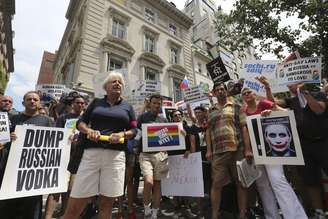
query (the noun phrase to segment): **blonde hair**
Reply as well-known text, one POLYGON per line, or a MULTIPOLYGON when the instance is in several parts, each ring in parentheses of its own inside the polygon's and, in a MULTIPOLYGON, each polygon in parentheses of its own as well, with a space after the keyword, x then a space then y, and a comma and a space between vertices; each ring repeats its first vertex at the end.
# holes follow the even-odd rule
POLYGON ((103 86, 102 86, 105 91, 106 89, 106 87, 107 83, 111 81, 114 77, 118 77, 122 84, 122 88, 124 89, 125 83, 123 75, 121 73, 114 71, 110 71, 108 75, 104 81, 103 86))

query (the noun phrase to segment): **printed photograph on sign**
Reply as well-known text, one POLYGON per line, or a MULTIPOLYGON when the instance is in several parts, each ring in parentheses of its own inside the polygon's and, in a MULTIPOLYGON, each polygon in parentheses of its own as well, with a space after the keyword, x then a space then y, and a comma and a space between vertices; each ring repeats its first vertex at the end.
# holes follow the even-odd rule
POLYGON ((296 127, 295 117, 293 111, 279 111, 275 112, 272 112, 270 116, 266 117, 261 117, 260 115, 256 115, 247 117, 247 124, 249 132, 254 158, 256 164, 269 164, 292 165, 304 165, 304 162, 298 134, 296 127))
POLYGON ((262 134, 264 137, 266 155, 272 157, 296 157, 295 148, 291 129, 290 124, 289 117, 277 117, 273 118, 262 118, 261 120, 262 134))
POLYGON ((143 151, 146 152, 168 151, 177 150, 185 150, 185 138, 181 132, 182 128, 183 130, 182 123, 152 123, 150 124, 142 124, 142 131, 143 151))

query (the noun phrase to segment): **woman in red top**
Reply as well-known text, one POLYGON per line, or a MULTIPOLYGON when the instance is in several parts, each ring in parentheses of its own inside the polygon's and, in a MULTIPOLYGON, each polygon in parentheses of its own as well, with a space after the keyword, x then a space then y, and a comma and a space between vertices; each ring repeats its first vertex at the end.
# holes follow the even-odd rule
MULTIPOLYGON (((302 206, 299 201, 294 191, 290 185, 285 177, 282 165, 259 165, 258 167, 262 171, 262 175, 256 182, 257 188, 261 198, 264 209, 265 219, 276 219, 281 218, 279 211, 277 207, 276 201, 278 202, 284 218, 293 219, 306 219, 308 218, 305 213, 302 206)), ((265 99, 258 100, 256 94, 249 89, 245 87, 242 91, 242 95, 245 105, 244 109, 247 116, 258 114, 260 114, 264 111, 269 110, 279 110, 275 103, 269 100, 265 99)), ((257 79, 264 84, 267 94, 268 98, 274 101, 269 84, 263 76, 257 79)))

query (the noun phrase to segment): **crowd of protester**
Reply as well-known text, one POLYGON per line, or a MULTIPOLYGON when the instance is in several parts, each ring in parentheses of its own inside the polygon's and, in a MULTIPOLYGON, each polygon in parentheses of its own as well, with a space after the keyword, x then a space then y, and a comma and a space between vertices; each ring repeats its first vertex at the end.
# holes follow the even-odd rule
MULTIPOLYGON (((230 211, 235 218, 298 219, 312 218, 317 219, 325 218, 325 203, 321 181, 323 172, 328 176, 328 139, 327 135, 328 125, 328 83, 323 84, 322 89, 308 88, 302 83, 287 85, 291 93, 285 98, 277 98, 273 96, 269 83, 263 76, 256 79, 265 86, 266 98, 257 96, 251 89, 239 87, 239 92, 228 88, 224 83, 214 84, 212 92, 218 103, 208 106, 199 105, 193 109, 187 103, 187 111, 174 110, 167 119, 161 115, 162 103, 162 95, 154 94, 146 98, 143 112, 136 118, 134 109, 122 95, 125 81, 120 73, 111 72, 102 85, 107 94, 102 98, 95 98, 89 104, 85 97, 76 92, 63 96, 60 101, 52 101, 42 105, 40 98, 42 94, 38 91, 28 91, 23 98, 24 110, 19 113, 13 110, 13 99, 8 96, 0 96, 0 112, 7 112, 10 120, 11 141, 20 137, 15 134, 15 126, 25 124, 49 127, 64 127, 67 120, 78 119, 76 126, 80 133, 70 136, 71 151, 68 169, 71 175, 67 192, 59 194, 49 194, 43 211, 42 195, 3 200, 0 201, 0 217, 8 219, 50 219, 54 217, 67 219, 82 218, 90 218, 96 214, 103 219, 112 218, 113 205, 118 207, 118 211, 114 218, 121 219, 127 217, 131 219, 138 218, 136 206, 142 207, 142 218, 155 219, 162 216, 176 218, 210 218, 214 219, 225 218, 225 212, 230 211), (250 188, 245 188, 238 179, 236 162, 244 158, 249 162, 254 162, 246 120, 246 116, 257 115, 268 116, 273 111, 284 111, 289 109, 294 110, 297 128, 305 162, 305 166, 261 165, 256 166, 261 170, 262 174, 250 188), (194 152, 201 152, 205 198, 171 197, 161 196, 161 180, 169 176, 168 156, 182 155, 185 160, 194 152), (143 152, 141 130, 143 123, 159 123, 176 122, 184 124, 181 132, 185 138, 186 150, 173 151, 143 152), (138 192, 140 178, 143 182, 143 190, 141 196, 138 192), (305 99, 306 105, 300 103, 300 95, 305 99), (102 140, 104 135, 109 136, 107 140, 102 140), (127 199, 127 208, 123 206, 127 199)), ((0 144, 0 182, 2 182, 11 145, 10 143, 0 144)), ((286 153, 286 151, 276 151, 275 153, 286 153)))

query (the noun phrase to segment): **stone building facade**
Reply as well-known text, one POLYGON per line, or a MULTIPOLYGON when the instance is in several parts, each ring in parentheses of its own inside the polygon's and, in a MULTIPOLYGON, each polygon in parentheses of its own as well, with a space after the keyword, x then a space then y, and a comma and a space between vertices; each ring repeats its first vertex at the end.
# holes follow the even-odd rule
POLYGON ((4 94, 10 75, 14 70, 14 57, 13 40, 12 19, 15 12, 15 0, 0 0, 0 93, 4 94))
POLYGON ((96 74, 115 69, 125 69, 125 76, 130 88, 133 88, 134 83, 139 80, 155 80, 161 82, 161 93, 166 96, 171 97, 176 101, 181 99, 181 91, 178 86, 185 76, 189 79, 190 83, 194 83, 190 30, 193 21, 173 5, 165 0, 71 0, 66 15, 68 23, 59 48, 54 66, 55 82, 65 84, 68 88, 75 84, 80 84, 76 89, 89 93, 93 93, 93 79, 96 74))

